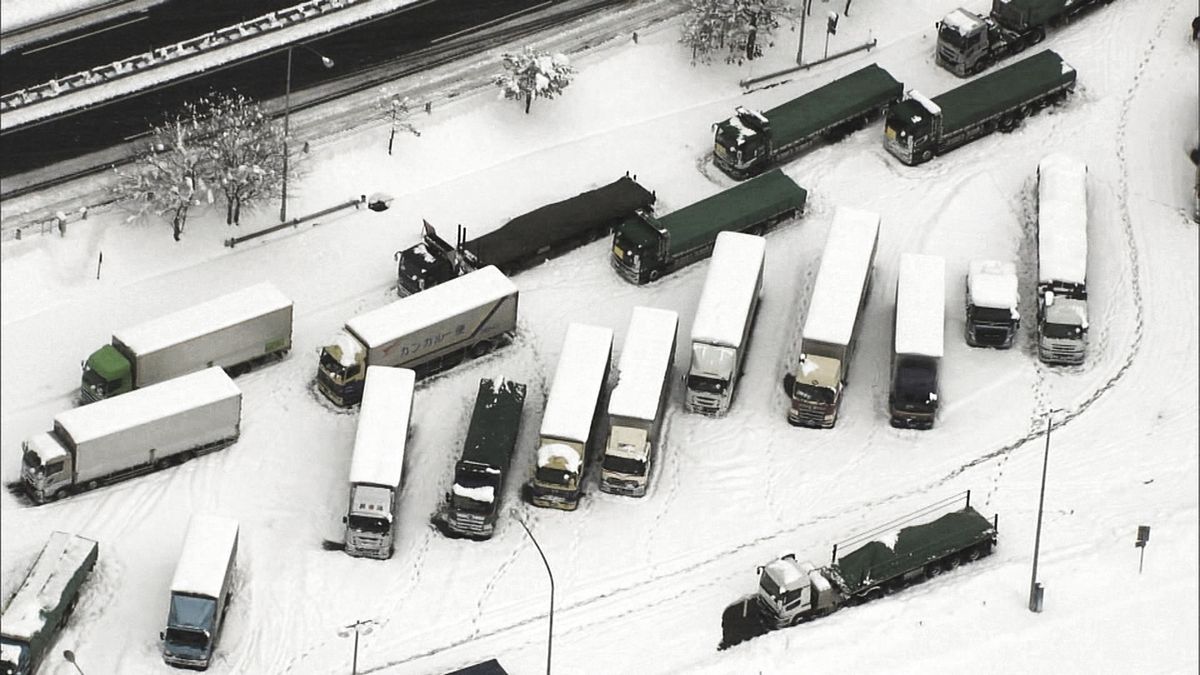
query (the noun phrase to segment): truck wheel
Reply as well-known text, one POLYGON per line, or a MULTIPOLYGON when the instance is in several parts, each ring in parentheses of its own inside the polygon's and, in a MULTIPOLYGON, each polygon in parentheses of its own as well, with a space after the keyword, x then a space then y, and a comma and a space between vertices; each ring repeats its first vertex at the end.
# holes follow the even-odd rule
POLYGON ((68 489, 65 487, 57 490, 53 493, 48 501, 59 501, 66 497, 70 494, 68 489))
POLYGON ((926 150, 921 153, 920 157, 922 162, 929 161, 932 157, 932 151, 926 150))
POLYGON ((959 567, 961 563, 961 559, 957 556, 952 556, 945 560, 943 564, 945 571, 952 571, 959 567))
POLYGON ((648 277, 650 282, 656 281, 660 278, 661 274, 658 269, 654 269, 649 272, 648 277))
POLYGON ((933 579, 941 575, 943 571, 941 565, 935 563, 928 565, 925 569, 925 575, 927 579, 933 579))
POLYGON ((1037 28, 1027 36, 1027 41, 1029 46, 1035 45, 1043 41, 1045 37, 1045 32, 1043 28, 1037 28))
POLYGON ((962 555, 964 562, 970 563, 976 561, 981 557, 981 553, 979 547, 977 546, 969 549, 962 555))
POLYGON ((792 618, 789 625, 792 626, 796 626, 806 622, 809 618, 806 614, 802 613, 792 618))
POLYGON ((98 488, 99 484, 97 480, 92 480, 87 483, 87 490, 93 490, 98 488))
POLYGON ((470 353, 472 358, 478 358, 484 356, 492 350, 494 346, 493 342, 490 340, 484 340, 471 346, 470 353))

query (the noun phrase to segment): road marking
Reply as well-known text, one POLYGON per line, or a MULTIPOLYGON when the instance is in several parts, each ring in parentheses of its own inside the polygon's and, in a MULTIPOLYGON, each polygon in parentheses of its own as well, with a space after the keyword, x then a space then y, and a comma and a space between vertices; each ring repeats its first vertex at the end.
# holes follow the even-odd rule
POLYGON ((22 52, 23 56, 50 49, 112 30, 143 21, 149 18, 147 14, 143 11, 142 16, 122 23, 102 28, 92 32, 81 35, 48 45, 22 52))
POLYGON ((520 10, 478 25, 473 27, 461 30, 452 34, 441 37, 430 41, 431 45, 448 40, 466 33, 488 27, 516 16, 538 10, 554 4, 553 0, 549 0, 538 5, 520 10))

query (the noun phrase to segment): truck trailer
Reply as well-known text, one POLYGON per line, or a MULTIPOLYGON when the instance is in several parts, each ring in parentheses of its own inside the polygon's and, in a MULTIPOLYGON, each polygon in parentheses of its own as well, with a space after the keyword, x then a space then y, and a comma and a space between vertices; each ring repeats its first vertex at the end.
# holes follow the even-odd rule
POLYGON ((736 386, 744 369, 748 345, 762 290, 766 239, 757 236, 732 232, 722 232, 718 236, 709 270, 701 294, 691 333, 691 356, 686 382, 684 407, 687 411, 713 416, 722 416, 728 412, 736 386))
POLYGON ((967 344, 973 347, 991 347, 1001 349, 1010 348, 1013 344, 1020 324, 1018 282, 1015 265, 1011 262, 988 260, 971 260, 969 266, 966 281, 965 337, 967 344))
POLYGON ((456 465, 451 491, 446 495, 445 507, 435 518, 435 523, 450 535, 482 540, 490 538, 494 532, 503 490, 509 471, 509 467, 519 434, 522 411, 526 394, 526 385, 503 379, 481 379, 461 458, 456 465))
POLYGON ((539 436, 535 473, 529 484, 530 501, 536 506, 575 510, 581 497, 585 472, 598 434, 596 428, 604 400, 605 388, 610 371, 613 331, 609 328, 573 323, 568 326, 561 354, 544 411, 539 436))
POLYGON ((902 98, 903 85, 877 64, 872 64, 762 113, 738 106, 733 117, 713 125, 715 129, 713 156, 715 165, 725 173, 736 179, 748 178, 785 161, 820 140, 836 140, 860 129, 902 98))
POLYGON ((21 478, 26 492, 35 503, 42 503, 143 473, 226 447, 237 440, 240 433, 241 391, 221 368, 214 367, 166 381, 91 405, 66 411, 56 416, 52 431, 38 434, 24 442, 21 478))
POLYGON ((660 218, 643 210, 619 224, 615 230, 611 253, 611 264, 622 277, 634 284, 643 284, 709 256, 720 231, 731 231, 761 234, 783 221, 803 213, 807 192, 779 170, 775 169, 753 179, 660 218))
POLYGON ((317 384, 320 391, 337 406, 348 407, 361 401, 366 368, 373 365, 414 369, 418 379, 457 365, 467 356, 478 357, 509 340, 516 326, 518 291, 515 285, 493 265, 452 280, 428 291, 402 298, 383 307, 350 319, 322 350, 317 371, 317 384))
POLYGON ((1038 247, 1038 351, 1041 361, 1050 364, 1073 365, 1085 361, 1088 329, 1087 286, 1087 165, 1074 158, 1057 153, 1044 157, 1038 165, 1037 203, 1038 207, 1037 235, 1038 247))
POLYGON ((877 213, 845 207, 837 207, 829 231, 802 331, 801 352, 795 369, 784 380, 790 399, 788 419, 792 425, 816 428, 832 428, 836 421, 872 280, 874 259, 877 248, 880 217, 877 213))
POLYGON ((410 369, 370 366, 367 370, 365 387, 360 410, 349 477, 349 501, 343 521, 345 525, 345 552, 351 556, 389 559, 394 551, 394 522, 399 500, 403 465, 415 386, 415 373, 410 369))
POLYGON ((600 490, 608 493, 637 497, 645 496, 659 443, 659 434, 668 397, 676 342, 678 316, 674 311, 635 306, 620 357, 618 379, 610 397, 608 409, 608 430, 602 466, 600 490))
POLYGON ((1039 110, 1062 100, 1074 90, 1077 72, 1055 52, 1046 50, 962 85, 930 100, 915 90, 910 91, 907 98, 890 109, 885 120, 885 148, 905 164, 916 165, 997 130, 1010 131, 1016 128, 1024 118, 1039 110))
POLYGON ((455 246, 438 236, 432 225, 424 222, 422 242, 394 254, 398 264, 398 290, 401 295, 413 294, 489 265, 494 265, 507 274, 512 274, 609 234, 614 226, 639 209, 650 209, 656 200, 655 194, 626 175, 611 183, 515 217, 493 232, 468 241, 465 228, 459 228, 455 246))
POLYGON ((1086 10, 1109 3, 1113 0, 993 0, 990 14, 986 17, 960 7, 947 14, 937 25, 938 31, 936 63, 962 78, 980 72, 1000 60, 1041 42, 1045 37, 1047 27, 1060 26, 1086 10))
POLYGON ((30 675, 36 672, 59 632, 72 614, 80 595, 80 589, 94 567, 98 556, 98 543, 90 539, 62 532, 53 532, 0 617, 0 665, 6 675, 30 675))
POLYGON ((84 363, 80 391, 82 403, 89 403, 210 367, 221 366, 233 376, 271 359, 281 357, 290 350, 292 341, 293 303, 270 283, 262 283, 114 333, 110 343, 92 353, 84 363))
POLYGON ((939 404, 939 369, 944 350, 945 260, 937 256, 906 253, 901 256, 894 311, 894 326, 889 403, 890 423, 894 428, 932 429, 939 404))
POLYGON ((170 598, 166 628, 161 635, 164 662, 173 666, 205 670, 212 662, 232 593, 233 576, 236 568, 239 528, 237 521, 231 518, 208 514, 196 514, 191 518, 170 588, 170 598))
POLYGON ((962 501, 962 494, 945 500, 834 545, 830 564, 819 568, 810 562, 802 562, 790 553, 758 568, 759 584, 755 601, 764 628, 775 629, 797 624, 826 615, 845 606, 872 600, 901 589, 910 582, 925 578, 932 578, 991 553, 996 542, 998 521, 995 517, 990 521, 970 506, 970 494, 968 490, 963 508, 948 510, 962 501))

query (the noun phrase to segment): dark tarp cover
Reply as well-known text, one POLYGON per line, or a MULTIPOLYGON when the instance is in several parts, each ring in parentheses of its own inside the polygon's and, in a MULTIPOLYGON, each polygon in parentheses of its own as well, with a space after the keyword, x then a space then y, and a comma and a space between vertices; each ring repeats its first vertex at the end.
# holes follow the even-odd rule
POLYGON ((464 445, 463 460, 506 470, 517 440, 526 388, 523 384, 507 380, 481 379, 479 389, 464 445))
POLYGON ((791 208, 803 210, 807 192, 779 169, 775 169, 703 200, 666 215, 658 220, 659 225, 670 232, 670 253, 674 256, 715 239, 721 231, 737 230, 762 221, 791 208))
POLYGON ((811 91, 764 113, 770 123, 774 146, 780 146, 811 135, 825 128, 902 97, 903 85, 877 64, 871 64, 859 70, 811 91))
POLYGON ((1076 71, 1054 51, 1046 50, 1002 69, 969 82, 934 98, 933 102, 943 109, 943 134, 948 135, 1001 112, 1014 108, 1044 92, 1075 81, 1076 71))

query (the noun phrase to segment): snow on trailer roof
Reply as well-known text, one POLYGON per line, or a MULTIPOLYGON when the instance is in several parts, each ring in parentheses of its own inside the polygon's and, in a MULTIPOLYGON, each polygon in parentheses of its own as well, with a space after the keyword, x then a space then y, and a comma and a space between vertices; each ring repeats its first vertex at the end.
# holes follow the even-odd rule
POLYGON ((1038 238, 1039 282, 1061 281, 1080 284, 1086 283, 1087 249, 1087 165, 1071 156, 1056 153, 1044 157, 1038 165, 1038 238))
POLYGON ((211 333, 259 316, 291 306, 293 303, 269 282, 263 282, 213 299, 136 326, 117 331, 114 336, 137 354, 147 354, 169 347, 196 336, 211 333))
POLYGON ((57 531, 52 533, 22 584, 4 611, 0 622, 4 636, 29 640, 44 627, 43 611, 52 611, 60 603, 67 588, 77 572, 97 550, 97 541, 63 532, 57 531))
POLYGON ((208 514, 196 514, 191 518, 171 585, 171 592, 184 593, 216 598, 222 591, 228 566, 237 542, 239 527, 238 522, 231 518, 208 514))
POLYGON ((77 445, 158 419, 227 399, 241 396, 241 391, 221 367, 214 367, 175 378, 88 405, 63 412, 55 417, 55 422, 66 430, 77 445))
POLYGON ((388 305, 350 319, 345 325, 371 349, 396 338, 428 327, 486 303, 498 301, 517 292, 516 286, 496 266, 489 266, 401 299, 388 305))
POLYGON ((758 290, 757 284, 763 265, 765 253, 765 238, 753 235, 726 231, 718 235, 701 295, 692 331, 692 341, 729 346, 735 348, 740 347, 744 325, 758 290))
POLYGON ((975 306, 1002 309, 1016 309, 1019 299, 1016 269, 1014 263, 989 260, 971 260, 968 269, 968 287, 972 302, 975 306))
POLYGON ((619 362, 619 380, 610 397, 608 411, 610 415, 646 420, 653 420, 657 412, 664 381, 670 375, 678 317, 675 311, 638 306, 634 308, 619 362))
POLYGON ((905 253, 901 256, 896 299, 895 353, 900 354, 912 354, 940 358, 944 350, 945 260, 938 256, 905 253))
POLYGON ((411 413, 415 383, 415 372, 409 369, 378 366, 368 366, 354 446, 349 479, 351 483, 372 484, 395 488, 399 486, 411 413))
POLYGON ((803 338, 846 346, 851 338, 859 307, 859 301, 869 274, 879 230, 880 216, 874 212, 845 207, 838 207, 829 231, 803 329, 803 338))
POLYGON ((541 423, 540 436, 583 442, 588 439, 597 402, 603 391, 605 376, 611 355, 613 332, 610 328, 573 323, 568 327, 541 423))

